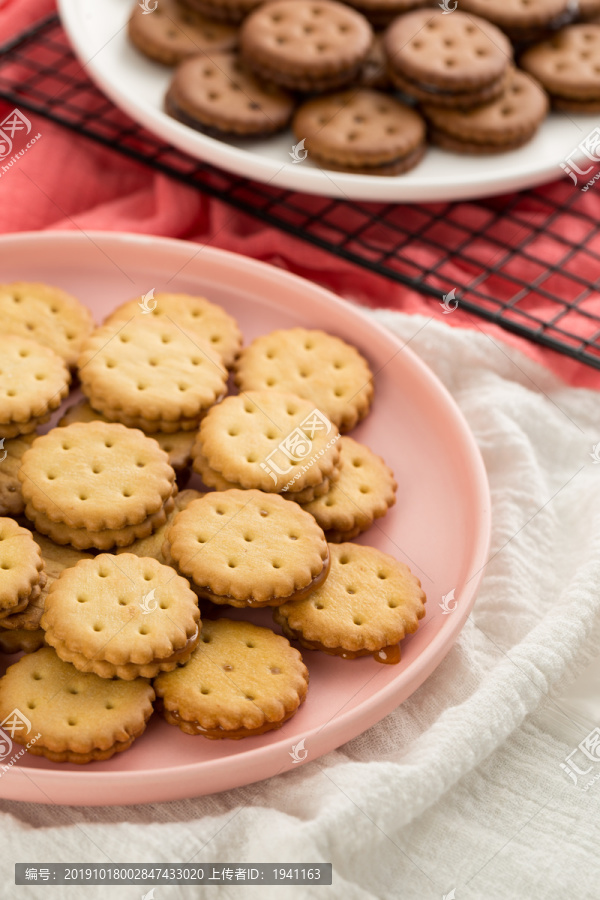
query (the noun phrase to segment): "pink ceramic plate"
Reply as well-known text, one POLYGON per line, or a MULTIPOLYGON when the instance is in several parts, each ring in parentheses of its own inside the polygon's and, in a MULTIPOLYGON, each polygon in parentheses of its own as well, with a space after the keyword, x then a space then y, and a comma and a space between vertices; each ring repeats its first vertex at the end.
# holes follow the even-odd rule
MULTIPOLYGON (((487 555, 490 530, 490 500, 484 467, 472 435, 449 394, 412 352, 354 307, 305 280, 244 257, 175 240, 111 233, 48 232, 0 237, 0 266, 3 281, 23 280, 53 283, 82 298, 99 321, 118 304, 151 289, 203 294, 222 305, 238 318, 247 341, 272 329, 297 325, 324 329, 356 345, 369 360, 376 375, 374 409, 353 435, 384 456, 395 472, 399 486, 397 505, 361 539, 408 563, 421 580, 428 597, 427 614, 416 634, 402 642, 402 662, 396 666, 380 665, 368 656, 351 662, 313 652, 303 653, 310 672, 310 694, 297 715, 279 731, 240 741, 212 741, 184 735, 155 715, 144 735, 127 751, 106 762, 84 766, 58 765, 28 754, 0 778, 0 797, 35 802, 80 805, 130 804, 171 800, 220 791, 260 780, 313 760, 369 728, 411 695, 429 676, 451 648, 471 610, 487 555), (445 615, 439 603, 453 589, 455 611, 445 615)), ((271 624, 270 614, 262 611, 256 618, 263 624, 271 624)))

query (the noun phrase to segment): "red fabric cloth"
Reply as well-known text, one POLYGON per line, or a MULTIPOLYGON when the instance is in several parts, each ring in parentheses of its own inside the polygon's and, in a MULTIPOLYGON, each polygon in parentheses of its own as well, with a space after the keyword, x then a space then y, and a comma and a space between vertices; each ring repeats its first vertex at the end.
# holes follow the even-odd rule
MULTIPOLYGON (((2 233, 41 229, 100 229, 137 232, 176 237, 228 249, 280 266, 330 288, 340 295, 370 307, 387 307, 409 313, 443 316, 438 302, 263 224, 219 202, 56 125, 39 116, 29 116, 42 138, 0 180, 0 207, 4 213, 0 225, 2 233)), ((449 325, 477 328, 518 348, 545 365, 573 385, 600 388, 600 372, 520 338, 459 309, 443 318, 449 325)), ((565 251, 555 238, 566 232, 576 238, 582 223, 566 213, 536 239, 536 256, 541 260, 539 266, 523 260, 512 273, 528 281, 538 276, 545 260, 556 265, 565 251)), ((0 44, 55 8, 51 0, 0 0, 0 44)), ((597 261, 583 252, 565 260, 565 269, 597 278, 597 261)), ((435 262, 437 252, 424 241, 404 250, 406 259, 435 262)), ((457 208, 457 222, 463 215, 476 230, 483 209, 471 203, 457 208)), ((531 203, 529 219, 523 221, 523 228, 530 231, 532 221, 544 229, 548 211, 531 203)), ((473 258, 492 258, 497 249, 481 238, 469 248, 473 258)), ((589 216, 600 214, 600 194, 597 189, 581 196, 589 216)), ((444 273, 444 283, 461 284, 465 276, 457 264, 444 273)), ((585 301, 588 309, 600 315, 600 296, 585 301)), ((548 197, 569 187, 555 184, 546 189, 548 197)), ((451 250, 451 227, 444 233, 445 246, 451 250)), ((407 218, 417 229, 416 212, 406 211, 407 218)), ((0 121, 11 109, 0 102, 0 121)), ((539 310, 544 304, 543 296, 531 300, 539 310)), ((498 278, 495 288, 502 296, 502 279, 498 278)), ((496 227, 501 241, 503 223, 496 227)), ((457 242, 463 239, 457 229, 457 242)))

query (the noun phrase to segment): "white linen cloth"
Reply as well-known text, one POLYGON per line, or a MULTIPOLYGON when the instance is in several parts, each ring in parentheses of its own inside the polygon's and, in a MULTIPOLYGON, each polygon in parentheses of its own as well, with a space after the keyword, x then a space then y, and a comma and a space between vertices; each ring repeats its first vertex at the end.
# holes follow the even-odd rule
POLYGON ((171 803, 115 808, 71 808, 0 802, 3 898, 136 898, 145 893, 140 887, 13 887, 15 861, 48 862, 333 862, 333 887, 223 887, 156 887, 155 899, 241 896, 439 900, 447 893, 459 900, 595 900, 600 897, 598 861, 600 780, 587 790, 572 782, 559 764, 600 721, 599 669, 585 673, 600 647, 600 468, 589 455, 600 438, 600 399, 595 392, 569 388, 513 349, 479 332, 454 329, 434 320, 380 310, 372 315, 399 335, 431 367, 454 396, 474 432, 487 466, 493 500, 493 533, 490 559, 473 613, 447 658, 416 693, 378 725, 325 757, 270 780, 218 795, 171 803), (560 696, 584 672, 587 700, 576 684, 568 702, 560 696))

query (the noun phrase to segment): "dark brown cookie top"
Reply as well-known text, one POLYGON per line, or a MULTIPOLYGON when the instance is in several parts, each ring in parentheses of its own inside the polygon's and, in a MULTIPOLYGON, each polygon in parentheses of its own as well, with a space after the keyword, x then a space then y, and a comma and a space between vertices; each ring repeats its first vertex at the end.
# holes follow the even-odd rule
POLYGON ((184 0, 184 5, 188 8, 198 12, 214 20, 223 21, 236 24, 240 23, 245 16, 262 2, 262 0, 184 0))
POLYGON ((260 7, 245 20, 240 33, 241 50, 244 57, 255 66, 268 68, 301 78, 309 74, 316 78, 357 65, 366 57, 373 38, 372 30, 366 19, 354 10, 335 0, 274 0, 260 7))
POLYGON ((566 13, 572 0, 460 0, 460 8, 465 12, 471 12, 503 28, 511 29, 545 25, 553 22, 566 13))
POLYGON ((492 103, 466 111, 445 109, 430 105, 423 105, 424 115, 435 128, 462 141, 480 143, 509 144, 525 135, 532 134, 548 113, 549 105, 547 94, 530 76, 519 70, 512 70, 504 94, 492 103))
POLYGON ((139 3, 135 6, 128 24, 129 36, 133 44, 143 53, 151 58, 168 65, 173 65, 194 54, 231 50, 237 45, 237 29, 225 24, 212 21, 180 4, 177 0, 161 0, 152 14, 145 14, 139 3))
POLYGON ((293 129, 297 139, 305 139, 305 145, 309 155, 313 154, 319 158, 355 166, 363 165, 377 166, 408 156, 423 144, 425 137, 425 123, 421 116, 410 107, 385 94, 369 89, 353 89, 310 100, 300 107, 293 120, 293 129))
POLYGON ((542 42, 527 50, 521 58, 521 67, 536 78, 551 94, 579 100, 595 99, 600 98, 600 25, 590 24, 579 24, 564 28, 550 39, 542 42))
POLYGON ((460 90, 476 89, 498 80, 506 70, 512 59, 512 47, 505 35, 495 26, 475 16, 455 11, 449 16, 437 10, 425 9, 411 12, 395 20, 384 35, 384 47, 390 68, 411 80, 429 86, 440 87, 448 92, 460 90))
POLYGON ((167 95, 167 108, 172 113, 179 113, 205 128, 242 135, 259 134, 273 132, 285 127, 291 116, 295 104, 290 95, 275 87, 258 82, 251 73, 247 72, 235 53, 219 53, 207 57, 197 56, 189 58, 178 66, 167 95))

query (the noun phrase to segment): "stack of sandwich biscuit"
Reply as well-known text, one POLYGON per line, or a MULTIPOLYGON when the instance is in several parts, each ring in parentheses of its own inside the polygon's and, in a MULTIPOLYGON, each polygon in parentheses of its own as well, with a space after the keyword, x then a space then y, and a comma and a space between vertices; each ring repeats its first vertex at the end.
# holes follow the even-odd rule
POLYGON ((130 315, 127 305, 88 338, 83 346, 78 365, 82 389, 93 408, 103 414, 106 419, 151 433, 196 430, 204 411, 226 392, 227 372, 222 355, 199 328, 184 329, 176 323, 176 309, 167 296, 154 298, 155 307, 146 314, 137 307, 137 314, 130 315))
POLYGON ((47 577, 40 548, 29 531, 10 518, 3 516, 0 520, 0 650, 5 646, 11 647, 18 645, 20 640, 25 639, 25 646, 16 649, 36 649, 40 644, 39 635, 32 642, 32 634, 21 637, 21 632, 34 632, 38 629, 47 577))
MULTIPOLYGON (((90 335, 84 328, 78 336, 79 377, 87 399, 74 403, 47 434, 11 438, 6 449, 11 465, 0 476, 0 499, 14 516, 24 512, 27 519, 0 518, 0 653, 26 653, 0 680, 0 722, 16 708, 24 710, 39 737, 29 751, 57 762, 88 763, 126 750, 142 735, 155 706, 167 722, 187 734, 238 740, 279 728, 298 712, 308 692, 309 670, 298 647, 348 659, 367 655, 387 664, 400 660, 399 642, 416 629, 425 612, 425 595, 416 576, 401 562, 372 547, 352 544, 395 504, 396 479, 384 460, 348 433, 370 413, 374 392, 372 371, 365 357, 345 340, 315 329, 289 328, 258 337, 244 349, 238 324, 226 311, 202 297, 162 293, 126 302, 90 335), (274 629, 253 622, 257 609, 273 609, 274 629), (192 461, 198 489, 178 491, 177 479, 186 480, 192 461), (230 369, 239 393, 224 397, 230 369), (226 614, 228 607, 246 618, 235 621, 226 614)), ((23 411, 48 414, 52 401, 47 381, 65 397, 74 353, 64 360, 52 349, 18 335, 6 341, 16 348, 6 378, 16 372, 23 411)), ((37 296, 57 297, 56 290, 37 285, 37 296)), ((23 300, 22 313, 30 317, 36 303, 23 300)))
POLYGON ((175 473, 169 463, 167 455, 155 442, 140 431, 117 424, 97 421, 60 427, 36 439, 24 455, 19 473, 27 517, 38 531, 48 536, 57 544, 69 544, 78 549, 109 549, 114 546, 126 546, 137 539, 148 536, 164 523, 173 506, 173 496, 176 492, 175 473))

